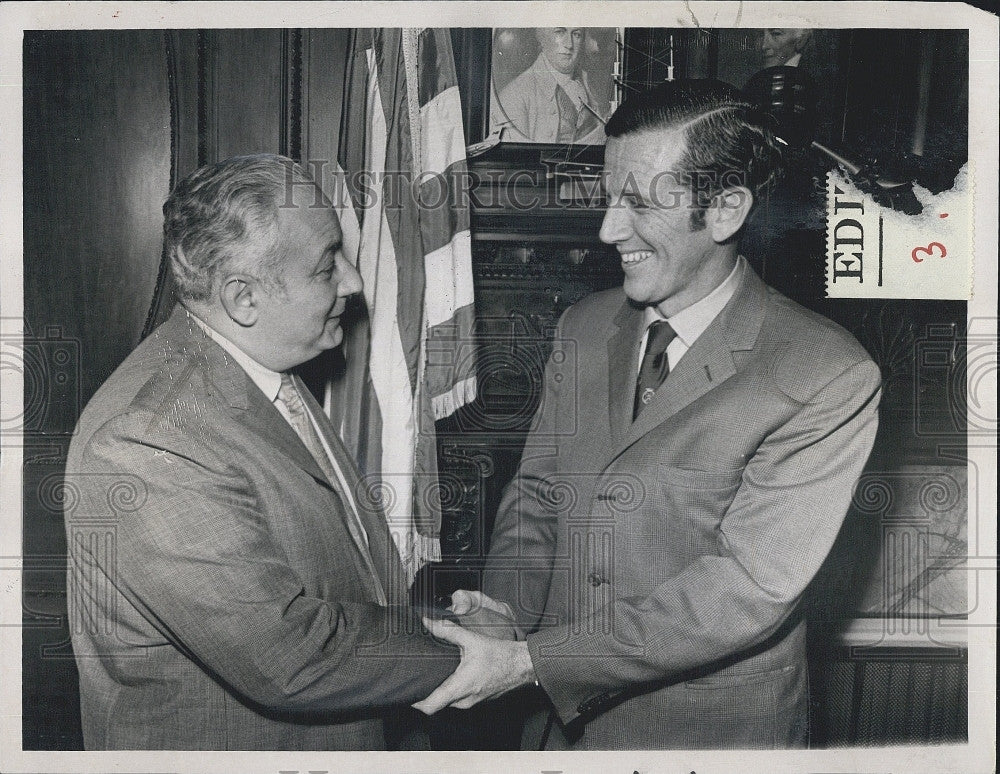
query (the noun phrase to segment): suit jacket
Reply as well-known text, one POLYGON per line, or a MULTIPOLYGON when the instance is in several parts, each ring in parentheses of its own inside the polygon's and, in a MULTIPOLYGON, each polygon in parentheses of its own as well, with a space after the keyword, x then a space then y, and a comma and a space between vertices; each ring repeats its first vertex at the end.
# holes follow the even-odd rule
MULTIPOLYGON (((376 605, 373 580, 347 529, 341 499, 289 424, 237 364, 178 307, 171 318, 142 343, 101 387, 82 414, 68 457, 66 521, 69 551, 68 585, 73 645, 79 669, 84 738, 87 749, 364 749, 384 747, 383 725, 393 706, 405 706, 431 692, 458 665, 455 651, 425 635, 415 612, 407 607, 404 575, 386 523, 376 507, 361 508, 373 558, 390 606, 376 605)), ((358 477, 345 454, 339 461, 353 485, 358 477)))
POLYGON ((484 582, 484 592, 511 604, 529 633, 527 641, 538 678, 563 726, 548 736, 551 744, 590 748, 791 747, 805 742, 807 704, 803 625, 796 604, 834 542, 875 436, 880 374, 864 350, 845 330, 769 289, 747 266, 733 298, 668 375, 652 401, 633 423, 632 410, 643 317, 619 289, 591 295, 564 313, 545 377, 545 387, 519 469, 500 505, 484 582))

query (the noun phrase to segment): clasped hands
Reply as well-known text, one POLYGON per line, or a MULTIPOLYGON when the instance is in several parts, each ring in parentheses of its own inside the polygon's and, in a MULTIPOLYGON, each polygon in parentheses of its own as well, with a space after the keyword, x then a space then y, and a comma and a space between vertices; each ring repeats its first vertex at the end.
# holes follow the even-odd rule
POLYGON ((512 612, 509 606, 479 592, 459 590, 452 595, 452 605, 448 608, 460 621, 460 625, 445 620, 423 619, 424 624, 433 636, 459 646, 461 661, 455 671, 429 696, 411 706, 429 715, 449 706, 465 709, 524 685, 533 683, 536 678, 526 642, 516 641, 517 631, 512 612))

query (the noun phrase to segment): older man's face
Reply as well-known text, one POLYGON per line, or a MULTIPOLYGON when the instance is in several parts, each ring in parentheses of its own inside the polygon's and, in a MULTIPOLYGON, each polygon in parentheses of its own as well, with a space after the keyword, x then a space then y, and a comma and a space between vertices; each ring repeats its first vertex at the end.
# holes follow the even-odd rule
POLYGON ((543 53, 553 69, 563 74, 571 75, 575 70, 583 44, 584 36, 584 28, 538 28, 536 34, 543 53))
POLYGON ((335 211, 329 207, 317 208, 309 206, 312 197, 300 196, 296 207, 280 207, 278 211, 278 249, 282 254, 281 286, 264 292, 260 303, 256 334, 267 355, 266 365, 276 371, 284 371, 340 344, 343 338, 340 319, 346 305, 346 297, 362 291, 361 277, 341 251, 341 231, 335 211))
POLYGON ((808 29, 782 28, 764 29, 760 45, 765 67, 782 66, 798 53, 800 53, 808 37, 809 33, 808 29))

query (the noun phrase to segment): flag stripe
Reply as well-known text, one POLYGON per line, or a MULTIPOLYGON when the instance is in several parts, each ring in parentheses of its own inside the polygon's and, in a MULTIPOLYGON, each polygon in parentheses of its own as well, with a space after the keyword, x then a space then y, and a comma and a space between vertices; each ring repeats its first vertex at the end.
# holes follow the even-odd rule
POLYGON ((412 174, 413 158, 410 133, 408 95, 404 73, 402 29, 379 30, 378 36, 382 39, 382 59, 376 61, 373 81, 377 81, 387 134, 382 192, 385 204, 381 209, 387 221, 388 233, 394 244, 397 278, 395 285, 397 296, 396 305, 399 335, 409 376, 411 393, 416 389, 419 366, 420 344, 423 333, 423 306, 425 275, 423 263, 423 251, 419 240, 413 237, 419 233, 418 213, 410 195, 399 196, 398 186, 406 192, 406 182, 412 174))
MULTIPOLYGON (((461 232, 469 232, 470 226, 468 209, 459 209, 454 206, 454 188, 462 179, 467 168, 464 159, 456 162, 448 167, 444 174, 429 176, 425 173, 418 195, 421 206, 421 234, 425 256, 451 243, 456 235, 461 232)), ((471 276, 471 270, 461 273, 471 276)), ((471 256, 471 242, 468 250, 471 256)))
MULTIPOLYGON (((442 92, 457 85, 457 78, 452 57, 450 34, 449 30, 438 28, 426 28, 421 31, 419 37, 419 59, 420 63, 418 104, 421 108, 442 92)), ((457 125, 460 130, 463 129, 461 119, 457 125)))
POLYGON ((470 236, 467 230, 455 235, 451 242, 426 256, 426 263, 429 275, 437 276, 440 280, 434 284, 434 294, 429 294, 426 300, 428 328, 432 329, 448 322, 461 307, 471 307, 473 300, 473 288, 471 277, 461 275, 451 271, 456 255, 470 250, 470 236))
MULTIPOLYGON (((382 206, 370 212, 362 229, 361 258, 375 256, 375 261, 362 260, 369 312, 371 316, 371 358, 369 366, 373 388, 379 404, 382 421, 381 434, 381 479, 383 486, 383 508, 404 566, 411 569, 415 563, 411 535, 412 505, 411 498, 416 440, 413 406, 413 386, 416 382, 415 363, 412 377, 401 334, 398 283, 400 277, 396 249, 392 235, 392 209, 382 206)), ((398 124, 389 125, 398 114, 384 114, 385 96, 381 93, 384 82, 373 49, 369 54, 373 110, 367 125, 372 149, 369 164, 373 171, 385 172, 393 160, 398 163, 398 136, 390 136, 390 128, 398 128, 398 124)), ((419 353, 419 340, 415 354, 419 353)))
MULTIPOLYGON (((338 209, 343 238, 343 252, 363 275, 367 269, 360 259, 361 225, 367 208, 357 184, 361 173, 366 174, 370 182, 371 174, 366 165, 366 157, 371 148, 366 128, 369 124, 372 101, 369 97, 369 63, 366 51, 371 45, 370 30, 352 30, 346 73, 338 151, 338 161, 334 177, 335 190, 333 200, 338 209)), ((324 398, 325 409, 340 429, 345 444, 352 453, 362 474, 377 472, 381 469, 382 416, 371 380, 369 365, 371 354, 370 320, 366 316, 352 321, 346 330, 342 350, 347 366, 342 373, 327 382, 324 398)))
POLYGON ((465 145, 460 96, 457 85, 440 93, 420 109, 422 131, 435 137, 435 143, 425 143, 422 148, 422 173, 441 174, 450 166, 459 160, 465 165, 465 145))
POLYGON ((426 367, 424 383, 431 399, 435 418, 441 419, 451 415, 458 408, 474 400, 477 389, 476 364, 476 351, 474 331, 475 317, 473 304, 459 308, 447 321, 428 329, 426 367))
POLYGON ((410 579, 422 563, 439 558, 440 501, 434 423, 475 397, 474 310, 467 193, 468 183, 460 104, 447 30, 408 31, 385 29, 354 32, 338 154, 338 194, 344 231, 344 252, 354 260, 364 282, 368 319, 352 327, 344 344, 347 376, 328 388, 328 411, 339 415, 340 425, 366 476, 367 485, 380 484, 384 512, 410 579), (422 207, 430 190, 421 185, 420 170, 429 169, 439 190, 432 206, 422 207))
MULTIPOLYGON (((368 92, 368 75, 369 65, 366 52, 370 45, 370 33, 365 30, 353 30, 351 34, 347 67, 345 73, 345 82, 338 151, 338 163, 340 168, 348 177, 344 187, 348 191, 355 210, 355 221, 359 223, 364 219, 363 193, 359 190, 360 173, 366 170, 366 160, 368 145, 364 125, 370 110, 368 92)), ((338 203, 349 202, 347 198, 337 198, 338 203)))

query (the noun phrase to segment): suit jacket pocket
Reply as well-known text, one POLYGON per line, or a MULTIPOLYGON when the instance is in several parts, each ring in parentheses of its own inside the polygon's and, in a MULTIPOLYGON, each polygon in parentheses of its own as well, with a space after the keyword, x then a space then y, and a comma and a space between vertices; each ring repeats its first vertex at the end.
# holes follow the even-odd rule
POLYGON ((684 468, 660 464, 657 473, 661 484, 667 487, 678 487, 706 491, 722 491, 736 488, 742 480, 742 470, 737 470, 717 472, 684 468))
POLYGON ((642 551, 643 568, 639 570, 654 586, 681 572, 690 563, 705 555, 717 555, 720 551, 718 527, 737 492, 742 478, 742 470, 715 472, 659 464, 647 470, 647 496, 637 518, 621 519, 622 533, 628 536, 628 545, 623 547, 626 552, 642 551))
POLYGON ((759 672, 714 674, 684 682, 687 689, 700 690, 730 689, 778 680, 789 676, 796 670, 796 665, 792 664, 774 669, 759 672))

